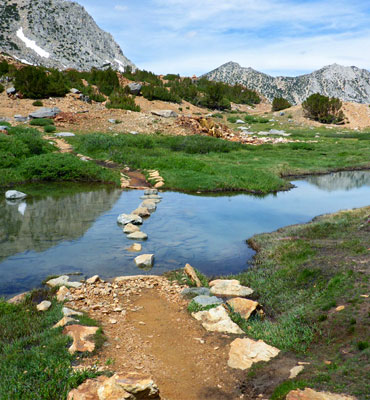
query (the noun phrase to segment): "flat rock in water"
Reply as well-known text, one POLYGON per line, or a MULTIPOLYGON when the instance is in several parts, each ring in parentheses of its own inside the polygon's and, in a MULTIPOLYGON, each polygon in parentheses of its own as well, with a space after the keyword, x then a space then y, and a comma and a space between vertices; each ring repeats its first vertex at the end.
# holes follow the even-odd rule
POLYGON ((135 243, 127 249, 127 251, 132 252, 140 252, 142 249, 142 245, 138 243, 135 243))
POLYGON ((240 282, 237 280, 222 280, 218 279, 220 280, 215 280, 210 282, 209 284, 211 288, 211 293, 218 296, 225 297, 245 297, 252 294, 253 290, 247 287, 240 285, 240 282))
POLYGON ((131 214, 122 214, 118 216, 117 221, 118 223, 122 225, 126 225, 130 223, 135 224, 135 225, 142 224, 142 218, 137 215, 131 214))
POLYGON ((150 213, 148 209, 144 207, 138 207, 137 209, 132 212, 132 214, 137 215, 139 215, 141 217, 146 217, 150 216, 150 213))
POLYGON ((235 312, 240 314, 243 319, 248 320, 250 316, 256 309, 259 303, 248 299, 240 298, 233 298, 227 301, 227 303, 232 307, 235 312))
POLYGON ((29 117, 34 119, 41 118, 50 118, 54 117, 62 111, 57 107, 52 108, 48 108, 44 107, 45 108, 41 108, 29 114, 29 117))
POLYGON ((145 200, 141 203, 139 207, 143 207, 147 209, 150 213, 153 213, 156 209, 157 208, 156 203, 149 199, 150 200, 145 200))
POLYGON ((346 395, 327 392, 318 392, 310 388, 307 388, 303 390, 294 390, 288 393, 286 400, 356 400, 356 398, 351 396, 346 395))
POLYGON ((73 342, 69 349, 68 348, 69 353, 73 354, 76 352, 90 352, 94 351, 95 347, 95 342, 87 338, 97 333, 98 327, 92 327, 77 325, 69 325, 64 328, 63 333, 73 338, 73 342))
POLYGON ((77 288, 83 285, 81 284, 83 283, 77 282, 69 281, 70 277, 66 275, 62 275, 62 276, 52 279, 46 282, 47 285, 51 287, 63 286, 77 288))
POLYGON ((134 232, 139 232, 140 230, 140 228, 136 225, 134 225, 130 223, 126 225, 125 225, 123 229, 123 232, 127 234, 130 234, 134 232))
POLYGON ((169 110, 154 110, 150 112, 153 113, 151 114, 158 116, 166 118, 170 118, 172 117, 176 118, 178 115, 175 111, 169 110))
POLYGON ((51 302, 46 300, 44 301, 43 301, 36 306, 37 310, 40 311, 47 311, 51 306, 51 302))
POLYGON ((154 254, 143 254, 135 258, 135 264, 140 268, 150 268, 153 266, 154 260, 154 254))
POLYGON ((139 231, 138 232, 134 232, 130 234, 127 235, 128 240, 129 239, 136 240, 146 240, 148 237, 146 233, 139 231))
POLYGON ((193 298, 193 301, 200 306, 204 307, 212 305, 222 304, 224 302, 219 298, 214 296, 200 295, 196 296, 198 297, 193 298))
POLYGON ((204 287, 190 287, 182 290, 181 294, 185 297, 186 296, 210 296, 210 294, 211 294, 209 289, 204 287))
POLYGON ((255 363, 262 361, 269 361, 270 359, 275 357, 279 354, 280 350, 267 344, 261 340, 257 341, 247 338, 242 339, 238 338, 233 341, 230 346, 228 366, 232 368, 244 370, 248 369, 255 363))
POLYGON ((240 334, 244 333, 237 324, 233 322, 222 304, 219 306, 206 311, 201 311, 196 313, 192 313, 192 316, 196 319, 202 322, 202 326, 209 331, 213 331, 225 333, 240 334))
POLYGON ((24 193, 19 191, 14 190, 10 190, 5 193, 5 198, 9 200, 13 200, 22 199, 28 196, 24 193))
POLYGON ((156 195, 158 194, 158 190, 156 189, 147 189, 144 191, 144 195, 156 195))
POLYGON ((55 136, 60 137, 74 137, 75 135, 74 133, 70 132, 58 132, 60 133, 55 133, 55 136))

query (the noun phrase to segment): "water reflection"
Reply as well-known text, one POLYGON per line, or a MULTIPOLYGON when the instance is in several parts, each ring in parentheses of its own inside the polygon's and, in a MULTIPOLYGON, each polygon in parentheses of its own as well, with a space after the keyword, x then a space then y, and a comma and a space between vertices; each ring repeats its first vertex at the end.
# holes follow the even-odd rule
POLYGON ((370 175, 369 171, 344 171, 327 175, 313 176, 307 177, 307 181, 313 184, 323 190, 327 191, 346 190, 350 190, 354 188, 359 188, 365 186, 370 186, 370 175))

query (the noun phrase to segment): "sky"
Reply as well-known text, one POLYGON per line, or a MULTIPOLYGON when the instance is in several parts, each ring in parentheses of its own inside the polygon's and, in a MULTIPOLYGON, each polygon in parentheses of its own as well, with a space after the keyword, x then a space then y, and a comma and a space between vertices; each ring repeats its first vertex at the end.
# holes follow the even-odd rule
POLYGON ((229 61, 273 75, 296 76, 335 63, 347 66, 354 65, 361 68, 370 69, 370 0, 200 0, 75 0, 85 7, 101 28, 111 33, 122 49, 124 54, 140 68, 152 71, 158 74, 177 73, 185 76, 198 75, 208 72, 229 61))

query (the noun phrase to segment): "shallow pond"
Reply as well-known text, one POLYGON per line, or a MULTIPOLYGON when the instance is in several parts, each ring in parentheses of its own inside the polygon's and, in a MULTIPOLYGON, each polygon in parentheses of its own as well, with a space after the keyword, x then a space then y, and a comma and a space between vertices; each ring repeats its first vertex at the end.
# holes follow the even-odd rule
POLYGON ((120 213, 129 213, 140 204, 141 191, 123 191, 109 187, 65 184, 38 185, 22 188, 31 195, 23 201, 15 203, 5 201, 2 192, 0 203, 0 296, 9 296, 39 286, 45 276, 80 271, 86 276, 97 274, 105 278, 122 275, 143 274, 160 274, 166 271, 183 267, 187 262, 208 275, 216 275, 236 273, 245 269, 254 253, 246 244, 246 240, 257 233, 268 232, 287 225, 305 222, 320 214, 370 205, 370 171, 357 171, 310 177, 292 183, 297 187, 292 190, 262 197, 240 194, 226 194, 215 196, 191 195, 174 192, 165 192, 156 212, 143 222, 142 230, 150 237, 143 245, 143 253, 155 253, 155 265, 151 271, 142 271, 135 266, 134 259, 137 253, 130 253, 126 250, 133 242, 126 238, 116 220, 120 213))

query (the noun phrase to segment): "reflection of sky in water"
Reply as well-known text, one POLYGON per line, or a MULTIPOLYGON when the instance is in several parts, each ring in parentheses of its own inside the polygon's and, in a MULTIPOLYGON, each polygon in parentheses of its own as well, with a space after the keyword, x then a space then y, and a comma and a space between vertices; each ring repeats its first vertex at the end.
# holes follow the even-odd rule
MULTIPOLYGON (((149 235, 149 240, 143 243, 143 253, 155 253, 155 266, 149 273, 162 273, 167 270, 179 268, 188 262, 205 273, 211 275, 234 273, 244 270, 253 253, 245 243, 246 239, 257 233, 268 232, 287 225, 306 222, 318 215, 344 209, 370 205, 370 186, 366 185, 359 187, 343 188, 338 180, 339 190, 332 190, 333 181, 337 179, 334 173, 330 183, 330 192, 321 185, 304 181, 294 182, 297 187, 293 190, 261 198, 245 195, 208 197, 169 192, 163 193, 163 199, 155 213, 145 221, 141 229, 149 235)), ((133 243, 122 233, 122 229, 116 223, 117 216, 123 212, 129 213, 140 204, 142 192, 132 191, 123 193, 109 211, 104 211, 98 198, 100 191, 96 191, 93 196, 89 193, 90 202, 83 207, 94 207, 95 203, 99 205, 100 216, 84 216, 81 212, 80 219, 85 218, 86 230, 78 239, 67 238, 38 253, 32 248, 9 257, 0 264, 2 279, 0 286, 0 293, 11 294, 37 286, 46 275, 80 271, 89 276, 97 273, 104 277, 142 273, 134 264, 135 253, 128 253, 125 249, 133 243)), ((33 211, 28 207, 22 207, 25 217, 33 211)), ((37 240, 48 242, 46 234, 37 240)))

